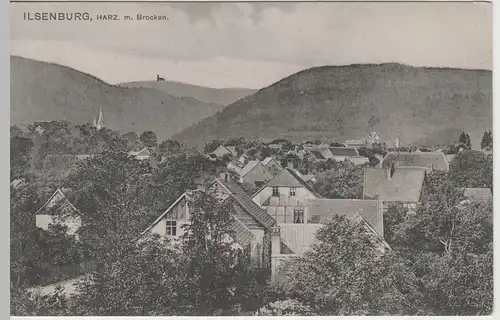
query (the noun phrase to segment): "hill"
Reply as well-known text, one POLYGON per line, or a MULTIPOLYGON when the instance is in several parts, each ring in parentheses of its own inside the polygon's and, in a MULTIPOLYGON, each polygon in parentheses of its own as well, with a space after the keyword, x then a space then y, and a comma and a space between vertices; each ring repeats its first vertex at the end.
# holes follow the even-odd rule
POLYGON ((478 146, 482 133, 492 127, 492 71, 413 67, 392 63, 377 65, 325 66, 312 68, 296 73, 230 105, 220 112, 190 127, 173 138, 199 147, 213 139, 223 139, 233 136, 268 139, 280 137, 300 141, 307 139, 337 140, 358 139, 367 131, 378 131, 383 139, 390 144, 398 135, 403 143, 440 144, 456 141, 461 130, 469 132, 474 146, 478 146))
POLYGON ((28 124, 35 121, 66 120, 76 124, 92 122, 93 118, 98 116, 100 107, 102 107, 106 126, 117 131, 127 132, 131 131, 139 133, 148 130, 155 131, 159 139, 166 139, 186 128, 192 124, 223 109, 223 105, 204 102, 191 98, 184 98, 176 97, 159 90, 148 88, 123 88, 108 84, 92 76, 64 66, 12 56, 10 60, 11 66, 11 124, 28 124))
POLYGON ((205 102, 221 104, 226 106, 244 97, 254 93, 258 90, 238 88, 224 88, 220 89, 197 86, 184 83, 169 81, 144 81, 142 82, 131 82, 118 84, 121 86, 131 88, 151 88, 156 89, 177 97, 190 97, 205 102))

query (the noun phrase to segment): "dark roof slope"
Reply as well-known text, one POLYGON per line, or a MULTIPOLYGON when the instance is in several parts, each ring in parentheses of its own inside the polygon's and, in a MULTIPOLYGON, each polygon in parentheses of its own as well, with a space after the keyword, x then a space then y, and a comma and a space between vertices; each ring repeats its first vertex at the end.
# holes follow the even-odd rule
POLYGON ((448 160, 446 156, 443 152, 389 152, 385 157, 382 162, 382 168, 388 168, 393 162, 398 166, 413 166, 430 168, 434 170, 449 171, 449 164, 448 160))
POLYGON ((329 147, 329 149, 334 156, 345 156, 352 157, 359 156, 358 152, 353 148, 335 147, 329 147))
POLYGON ((383 206, 382 201, 374 200, 344 199, 315 199, 313 200, 309 200, 309 216, 312 218, 316 217, 320 219, 317 223, 326 224, 335 215, 344 215, 349 219, 354 218, 358 212, 376 232, 379 236, 384 237, 383 214, 383 206))
POLYGON ((363 197, 367 199, 376 199, 385 201, 404 202, 419 202, 423 186, 426 173, 425 168, 419 167, 396 167, 391 178, 392 179, 387 179, 387 169, 373 168, 366 168, 364 174, 363 197))
POLYGON ((218 183, 225 187, 231 195, 241 206, 247 212, 264 227, 267 229, 269 229, 275 225, 276 221, 272 217, 268 215, 266 211, 259 207, 241 187, 234 181, 230 178, 226 179, 228 180, 215 179, 214 183, 218 183))

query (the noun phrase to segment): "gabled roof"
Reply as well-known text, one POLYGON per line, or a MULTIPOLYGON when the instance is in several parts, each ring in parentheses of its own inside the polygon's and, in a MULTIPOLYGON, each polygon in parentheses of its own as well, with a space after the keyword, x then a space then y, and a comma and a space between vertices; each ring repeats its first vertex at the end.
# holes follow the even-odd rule
MULTIPOLYGON (((255 237, 248 227, 243 223, 235 216, 233 214, 233 221, 229 224, 230 229, 234 232, 235 236, 235 241, 244 247, 246 247, 253 239, 255 237)), ((154 227, 157 224, 180 202, 184 200, 188 200, 188 194, 189 193, 185 192, 168 207, 159 217, 140 234, 139 238, 141 237, 154 227)))
POLYGON ((235 156, 237 156, 237 154, 236 147, 234 146, 225 146, 225 147, 229 152, 235 156))
POLYGON ((359 155, 356 149, 352 148, 340 147, 329 147, 330 152, 334 155, 332 156, 339 156, 354 157, 359 156, 359 155))
POLYGON ((240 173, 239 172, 240 177, 244 177, 247 174, 256 166, 260 163, 258 160, 251 160, 253 161, 249 161, 242 169, 240 173))
POLYGON ((387 179, 388 169, 376 168, 365 168, 364 174, 363 197, 369 199, 375 199, 392 202, 419 202, 426 174, 425 168, 421 167, 396 167, 390 179, 387 179))
POLYGON ((382 168, 388 168, 392 163, 396 163, 398 167, 399 166, 414 166, 431 168, 434 170, 449 171, 449 163, 447 158, 443 152, 389 152, 385 157, 382 163, 382 168))
POLYGON ((223 187, 235 200, 242 208, 265 228, 269 229, 274 226, 276 222, 264 209, 260 208, 240 186, 234 181, 230 177, 226 180, 217 179, 211 184, 217 183, 223 187))
POLYGON ((254 194, 252 197, 254 197, 267 187, 304 187, 314 195, 317 197, 322 197, 314 191, 308 183, 307 183, 299 176, 292 170, 288 168, 285 168, 272 179, 254 194))
POLYGON ((335 215, 343 215, 350 219, 359 213, 376 232, 380 237, 384 237, 383 214, 383 205, 382 201, 374 200, 344 199, 314 199, 308 201, 309 213, 309 217, 312 218, 317 217, 318 221, 314 223, 326 224, 335 215))
POLYGON ((321 152, 317 150, 313 149, 310 149, 309 151, 313 156, 316 160, 325 160, 325 158, 321 152))
POLYGON ((22 185, 25 184, 25 179, 23 178, 19 178, 21 179, 16 179, 11 182, 10 185, 12 187, 15 189, 16 189, 22 185))
POLYGON ((464 191, 464 195, 465 197, 480 200, 492 199, 492 193, 490 189, 488 188, 466 188, 464 191))
POLYGON ((35 216, 41 213, 44 209, 49 209, 53 207, 62 201, 64 201, 73 211, 80 212, 67 198, 67 197, 59 187, 52 195, 44 204, 44 205, 35 212, 35 216))
POLYGON ((301 255, 310 250, 312 246, 316 240, 316 232, 325 225, 321 224, 283 224, 279 226, 280 228, 280 234, 281 240, 285 247, 292 251, 294 254, 301 255), (300 233, 300 237, 296 236, 300 233))
POLYGON ((136 156, 147 155, 151 155, 152 151, 147 147, 145 147, 139 151, 133 151, 129 152, 129 155, 136 156))
POLYGON ((268 157, 261 161, 261 163, 265 166, 267 166, 270 162, 274 160, 274 158, 270 157, 268 157))

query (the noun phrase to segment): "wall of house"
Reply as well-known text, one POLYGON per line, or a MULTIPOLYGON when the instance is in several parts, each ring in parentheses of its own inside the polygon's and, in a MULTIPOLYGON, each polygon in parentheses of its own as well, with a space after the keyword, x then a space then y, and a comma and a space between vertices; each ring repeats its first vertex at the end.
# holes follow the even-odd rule
POLYGON ((274 218, 275 218, 278 223, 292 223, 294 216, 294 210, 304 210, 304 221, 307 222, 308 212, 307 204, 309 200, 317 198, 309 190, 303 187, 297 188, 295 190, 295 196, 290 196, 290 187, 278 187, 279 193, 279 197, 275 196, 272 196, 272 187, 266 187, 258 194, 252 200, 262 207, 265 208, 267 213, 274 218))
POLYGON ((353 157, 349 158, 349 162, 350 161, 356 165, 362 165, 368 163, 369 163, 369 159, 366 157, 353 157))
POLYGON ((62 225, 68 227, 67 234, 70 235, 77 235, 78 230, 81 226, 81 219, 78 217, 70 217, 63 219, 55 216, 40 214, 35 216, 35 221, 36 227, 40 228, 44 230, 48 230, 50 224, 58 225, 62 225))

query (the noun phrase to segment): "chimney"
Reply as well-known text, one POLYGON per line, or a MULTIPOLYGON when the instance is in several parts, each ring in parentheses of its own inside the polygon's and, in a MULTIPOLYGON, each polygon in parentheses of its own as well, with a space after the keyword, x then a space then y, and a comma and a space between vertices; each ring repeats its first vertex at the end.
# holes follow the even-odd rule
POLYGON ((281 244, 280 227, 278 226, 276 226, 271 228, 271 254, 272 256, 281 254, 281 244))
POLYGON ((388 167, 386 172, 387 176, 387 180, 391 180, 392 177, 395 169, 395 167, 394 163, 391 163, 389 167, 388 167))
POLYGON ((157 76, 157 81, 159 81, 160 77, 158 73, 157 76))

